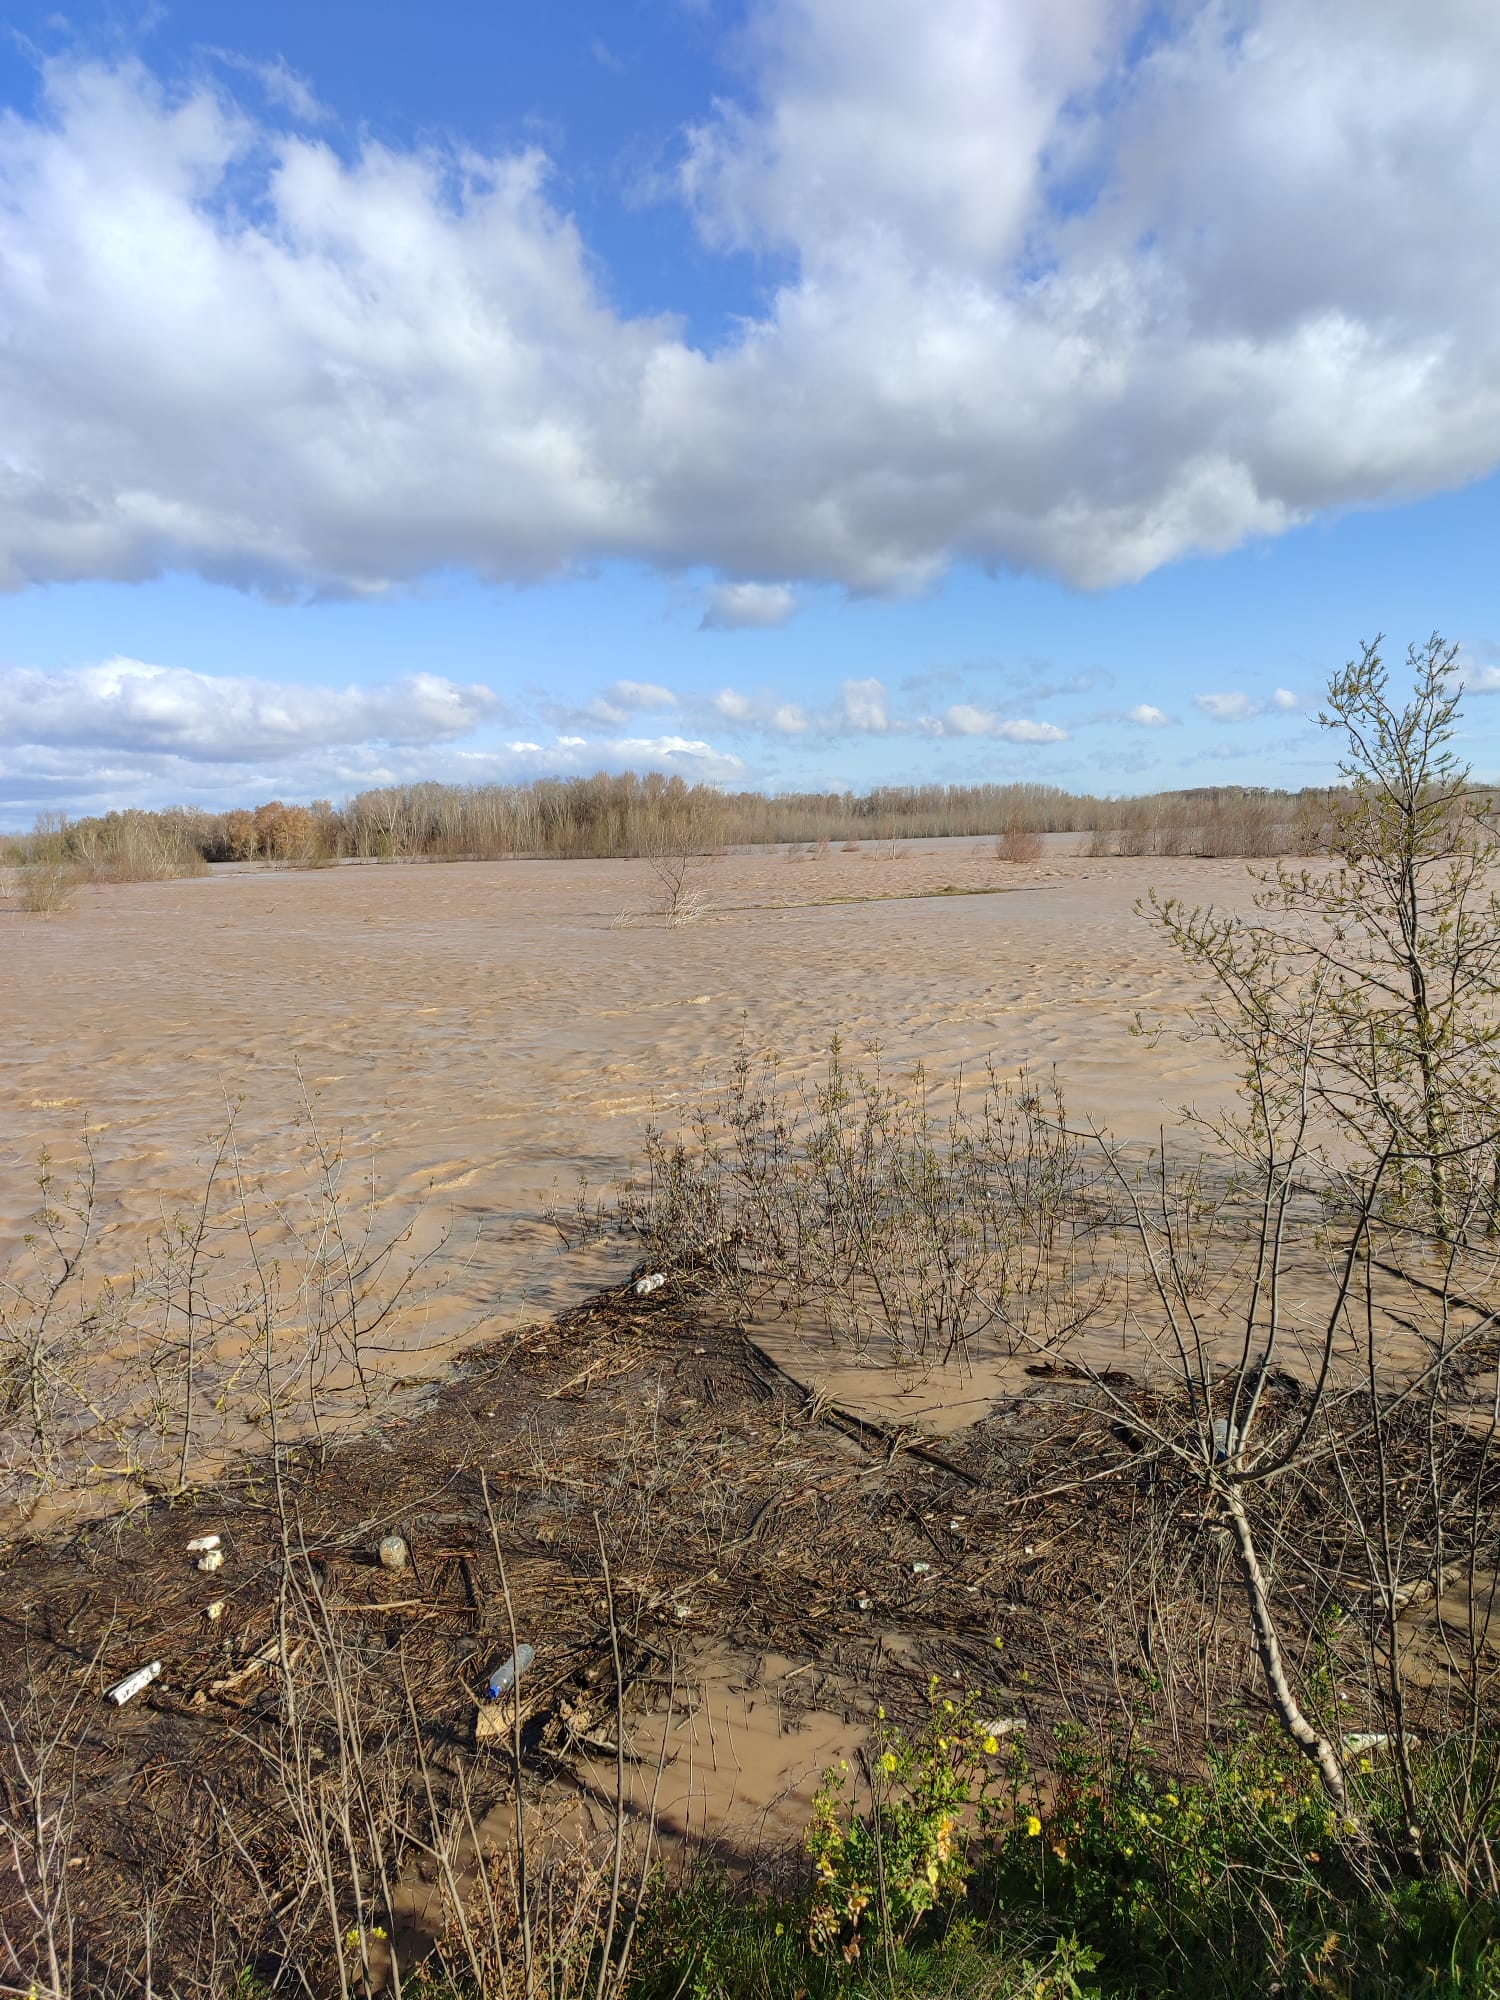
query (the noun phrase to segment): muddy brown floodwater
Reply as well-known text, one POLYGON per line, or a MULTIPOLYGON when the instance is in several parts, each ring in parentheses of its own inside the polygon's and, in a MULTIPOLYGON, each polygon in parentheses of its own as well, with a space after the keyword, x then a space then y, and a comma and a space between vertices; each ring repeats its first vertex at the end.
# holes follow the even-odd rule
POLYGON ((1096 1117, 1122 1137, 1149 1137, 1183 1100, 1218 1101, 1228 1080, 1212 1052, 1167 1039, 1154 1048, 1128 1035, 1134 1011, 1176 1017, 1191 992, 1178 965, 1132 905, 1147 888, 1246 908, 1251 885, 1242 862, 1084 860, 1066 838, 1038 865, 1002 866, 986 841, 916 842, 795 863, 781 849, 733 853, 700 873, 710 909, 690 928, 616 920, 649 912, 656 890, 644 863, 603 861, 344 867, 302 872, 216 872, 202 880, 89 888, 69 914, 43 921, 0 908, 0 1246, 16 1245, 35 1206, 34 1163, 45 1146, 60 1166, 77 1156, 84 1122, 94 1135, 101 1202, 100 1274, 126 1275, 164 1219, 199 1198, 208 1140, 235 1101, 245 1166, 271 1189, 298 1170, 300 1072, 322 1128, 346 1153, 346 1188, 371 1197, 381 1228, 443 1251, 398 1335, 414 1374, 438 1369, 459 1345, 575 1303, 619 1270, 625 1252, 567 1254, 541 1212, 553 1190, 569 1199, 582 1172, 601 1190, 639 1159, 646 1122, 681 1119, 731 1056, 740 1031, 811 1073, 838 1031, 853 1054, 879 1041, 887 1064, 945 1074, 993 1059, 1002 1073, 1057 1064, 1075 1114, 1096 1117))

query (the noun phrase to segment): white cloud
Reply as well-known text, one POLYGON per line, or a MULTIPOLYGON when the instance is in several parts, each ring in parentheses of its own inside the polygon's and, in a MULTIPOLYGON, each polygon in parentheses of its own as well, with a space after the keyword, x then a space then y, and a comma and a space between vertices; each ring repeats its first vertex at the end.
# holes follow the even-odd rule
POLYGON ((919 589, 955 558, 1048 571, 1089 587, 1137 577, 1192 550, 1222 550, 1333 508, 1397 500, 1472 480, 1500 463, 1500 261, 1475 251, 1493 232, 1500 186, 1500 8, 1474 0, 1417 10, 1406 0, 1261 0, 1162 10, 1139 0, 754 0, 742 96, 714 107, 688 139, 682 186, 707 240, 775 252, 782 279, 720 348, 696 349, 673 318, 624 318, 609 302, 539 153, 363 145, 351 158, 200 88, 171 94, 137 67, 52 66, 41 111, 0 117, 4 324, 0 348, 0 588, 81 577, 140 578, 176 568, 264 590, 381 593, 445 566, 522 580, 605 557, 785 579, 761 592, 826 578, 861 592, 919 589))
POLYGON ((216 676, 116 657, 99 665, 50 673, 26 669, 0 669, 0 738, 14 743, 175 755, 206 762, 248 762, 301 750, 379 741, 402 746, 448 741, 501 714, 501 703, 488 687, 459 685, 438 676, 420 673, 395 683, 331 689, 236 676, 216 676))
POLYGON ((990 733, 996 738, 1017 743, 1050 744, 1068 740, 1068 732, 1059 726, 1046 722, 1022 718, 998 721, 990 733))
POLYGON ((655 769, 682 769, 685 773, 706 781, 726 780, 743 777, 746 768, 743 760, 732 753, 720 751, 703 739, 687 739, 677 735, 663 735, 658 737, 619 739, 609 746, 613 759, 622 759, 655 769))
POLYGON ((1004 719, 994 712, 974 704, 960 703, 949 707, 940 718, 928 718, 936 733, 946 736, 983 737, 1019 743, 1043 744, 1068 741, 1068 732, 1057 725, 1026 718, 1004 719))
POLYGON ((1174 718, 1157 706, 1147 703, 1141 703, 1127 711, 1126 719, 1136 725, 1148 728, 1158 728, 1168 726, 1173 722, 1174 718))
POLYGON ((787 585, 745 582, 720 584, 712 589, 702 623, 702 630, 722 630, 775 627, 786 623, 798 609, 796 595, 787 585))
POLYGON ((1500 666, 1492 665, 1473 666, 1462 669, 1462 686, 1465 692, 1483 694, 1500 692, 1500 666))
POLYGON ((674 708, 677 704, 678 698, 674 692, 661 685, 625 679, 616 681, 605 692, 605 700, 631 711, 653 711, 674 708))
POLYGON ((611 727, 623 726, 635 713, 670 709, 677 706, 677 695, 661 685, 624 679, 617 681, 578 710, 560 702, 549 704, 549 711, 554 722, 585 721, 611 727))
POLYGON ((744 731, 768 731, 784 737, 800 736, 815 728, 824 735, 840 733, 848 727, 842 715, 812 714, 801 703, 786 700, 771 692, 752 696, 730 687, 717 692, 706 706, 710 716, 744 731))
POLYGON ((860 733, 883 734, 888 728, 885 687, 878 678, 846 679, 841 686, 845 722, 850 729, 860 733))
MULTIPOLYGON (((767 691, 751 694, 732 687, 721 688, 707 702, 696 703, 687 695, 678 698, 687 710, 698 709, 708 721, 727 725, 737 732, 832 743, 852 738, 983 737, 1022 743, 1067 741, 1068 731, 1054 724, 1026 719, 1006 719, 996 710, 973 701, 954 702, 942 715, 892 708, 890 693, 883 680, 873 677, 844 679, 835 702, 816 708, 767 691)), ((928 673, 902 684, 905 695, 921 695, 934 685, 961 682, 960 674, 928 673)))
POLYGON ((985 735, 991 732, 996 719, 993 713, 971 704, 955 704, 948 709, 943 720, 946 732, 959 735, 985 735))
POLYGON ((1232 723, 1246 721, 1264 713, 1264 704, 1255 701, 1242 690, 1214 693, 1204 693, 1194 697, 1195 706, 1214 721, 1232 723))
POLYGON ((292 117, 305 124, 326 122, 330 114, 318 99, 308 80, 292 69, 280 54, 271 62, 256 61, 238 52, 222 48, 204 51, 226 67, 256 77, 270 103, 288 112, 292 117))
POLYGON ((1277 687, 1267 699, 1257 699, 1240 690, 1200 694, 1194 697, 1195 706, 1212 720, 1220 722, 1239 723, 1270 714, 1301 713, 1309 706, 1306 699, 1294 691, 1277 687))

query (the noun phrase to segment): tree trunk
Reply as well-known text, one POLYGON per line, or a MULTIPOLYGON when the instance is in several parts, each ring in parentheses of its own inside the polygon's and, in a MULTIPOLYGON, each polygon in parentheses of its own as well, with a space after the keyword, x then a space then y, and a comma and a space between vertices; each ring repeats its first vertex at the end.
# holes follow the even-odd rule
POLYGON ((1348 1815, 1348 1799, 1343 1770, 1333 1744, 1308 1721, 1287 1680, 1279 1640, 1269 1606, 1268 1591, 1239 1488, 1230 1485, 1224 1492, 1226 1509, 1235 1532, 1242 1573, 1244 1577, 1256 1647, 1271 1697, 1282 1725, 1304 1755, 1317 1767, 1327 1795, 1341 1813, 1348 1815))

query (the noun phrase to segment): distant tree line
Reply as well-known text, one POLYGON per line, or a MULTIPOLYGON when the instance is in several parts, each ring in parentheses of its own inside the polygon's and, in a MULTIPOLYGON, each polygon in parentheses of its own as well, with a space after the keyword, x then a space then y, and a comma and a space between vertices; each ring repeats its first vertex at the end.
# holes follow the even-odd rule
POLYGON ((759 844, 887 841, 916 838, 1081 834, 1092 854, 1244 856, 1318 852, 1337 792, 1216 786, 1111 800, 1041 784, 878 786, 866 792, 728 792, 659 773, 600 774, 511 785, 407 784, 363 791, 340 804, 267 802, 217 813, 189 806, 76 818, 44 814, 32 832, 3 841, 6 860, 73 866, 94 879, 143 879, 201 870, 209 864, 250 861, 306 865, 343 860, 653 857, 673 849, 702 853, 759 844))

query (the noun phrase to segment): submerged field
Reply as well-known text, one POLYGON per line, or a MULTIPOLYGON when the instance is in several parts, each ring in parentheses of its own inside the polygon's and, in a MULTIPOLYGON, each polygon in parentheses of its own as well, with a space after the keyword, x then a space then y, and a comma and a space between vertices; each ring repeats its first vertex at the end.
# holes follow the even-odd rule
MULTIPOLYGON (((894 1072, 923 1062, 934 1077, 1059 1066, 1073 1112, 1130 1139, 1150 1139, 1187 1097, 1211 1107, 1226 1092, 1227 1072, 1205 1048, 1131 1040, 1133 1014, 1174 1016, 1191 992, 1180 966, 1131 909, 1149 884, 1192 897, 1249 904, 1244 863, 1083 860, 1066 836, 1035 866, 1000 865, 989 842, 922 842, 800 860, 778 850, 731 854, 694 878, 709 905, 693 925, 670 929, 651 916, 660 890, 646 863, 580 861, 217 873, 200 880, 92 888, 68 914, 44 921, 1 910, 0 1239, 17 1245, 36 1206, 35 1163, 45 1147, 63 1180, 88 1128, 97 1163, 96 1279, 140 1270, 167 1219, 198 1210, 216 1135, 235 1109, 235 1141, 265 1244, 284 1241, 285 1212, 307 1203, 318 1179, 307 1114, 342 1161, 344 1202, 401 1267, 425 1257, 399 1318, 382 1326, 382 1375, 432 1376, 462 1346, 577 1302, 628 1266, 628 1251, 564 1251, 545 1209, 572 1206, 581 1174, 596 1197, 640 1162, 646 1126, 685 1119, 745 1038, 812 1076, 838 1033, 854 1057, 876 1042, 894 1072)), ((220 1334, 216 1368, 235 1367, 235 1335, 220 1334)), ((211 1410, 201 1428, 205 1454, 216 1432, 211 1410)))

